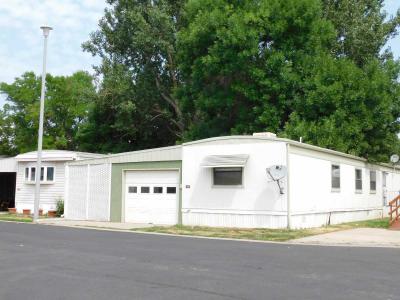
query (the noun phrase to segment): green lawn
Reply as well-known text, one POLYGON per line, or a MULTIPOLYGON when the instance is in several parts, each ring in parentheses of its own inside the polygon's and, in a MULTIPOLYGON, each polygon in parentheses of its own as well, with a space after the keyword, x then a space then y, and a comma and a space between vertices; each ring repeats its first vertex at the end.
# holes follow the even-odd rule
POLYGON ((132 231, 164 233, 168 234, 187 235, 224 238, 243 239, 255 240, 276 241, 287 241, 293 239, 342 230, 358 228, 388 228, 389 224, 389 218, 380 219, 347 223, 316 228, 296 230, 278 229, 270 229, 258 228, 254 229, 232 228, 203 227, 201 226, 185 226, 179 225, 166 227, 160 226, 156 226, 147 228, 131 229, 132 231))
POLYGON ((0 214, 0 221, 6 221, 23 222, 32 222, 32 218, 30 217, 17 214, 0 214))

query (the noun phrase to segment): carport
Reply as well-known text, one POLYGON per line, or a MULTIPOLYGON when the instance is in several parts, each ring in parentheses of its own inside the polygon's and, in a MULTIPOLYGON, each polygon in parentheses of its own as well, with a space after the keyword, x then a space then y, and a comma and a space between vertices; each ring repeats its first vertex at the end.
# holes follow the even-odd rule
POLYGON ((15 197, 16 185, 17 165, 17 161, 13 158, 7 158, 5 159, 0 159, 0 211, 6 211, 10 208, 15 207, 15 197))

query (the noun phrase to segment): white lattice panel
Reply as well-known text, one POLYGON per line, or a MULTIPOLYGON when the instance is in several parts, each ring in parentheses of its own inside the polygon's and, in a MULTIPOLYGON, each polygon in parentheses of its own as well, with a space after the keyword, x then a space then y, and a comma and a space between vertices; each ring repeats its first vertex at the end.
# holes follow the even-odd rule
POLYGON ((109 221, 110 193, 110 183, 111 177, 109 164, 100 164, 98 165, 90 165, 89 178, 89 184, 88 201, 87 205, 88 209, 88 219, 91 220, 105 221, 109 221))
POLYGON ((67 182, 67 196, 65 208, 66 208, 65 215, 66 219, 79 220, 86 220, 86 210, 87 188, 88 166, 86 165, 82 166, 69 166, 67 182))

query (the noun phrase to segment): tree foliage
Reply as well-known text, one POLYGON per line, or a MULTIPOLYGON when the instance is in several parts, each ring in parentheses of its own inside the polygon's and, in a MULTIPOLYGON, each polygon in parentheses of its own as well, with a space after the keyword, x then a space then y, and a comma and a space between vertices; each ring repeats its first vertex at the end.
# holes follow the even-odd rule
POLYGON ((279 135, 295 139, 302 137, 305 142, 366 157, 372 160, 386 160, 393 150, 398 147, 399 117, 399 63, 393 60, 388 50, 381 56, 382 48, 398 27, 398 19, 384 20, 385 15, 382 11, 382 1, 365 1, 347 0, 341 1, 295 0, 232 1, 222 0, 214 1, 190 0, 185 9, 186 24, 179 34, 178 45, 180 66, 184 82, 179 91, 185 113, 195 118, 186 132, 187 140, 218 135, 243 134, 266 130, 275 132, 279 135))
MULTIPOLYGON (((45 109, 43 147, 46 149, 62 149, 75 150, 78 148, 76 136, 80 126, 86 119, 88 110, 88 106, 95 93, 95 89, 92 77, 85 72, 77 72, 70 76, 46 76, 46 100, 45 109)), ((22 153, 36 149, 38 128, 40 96, 41 78, 32 72, 27 72, 10 84, 0 83, 0 89, 1 93, 5 94, 7 102, 3 113, 6 117, 7 126, 4 128, 10 132, 12 127, 12 134, 9 134, 8 144, 2 141, 2 146, 8 145, 9 152, 15 152, 22 153)))
MULTIPOLYGON (((180 25, 182 0, 107 0, 112 7, 106 11, 100 22, 99 30, 91 34, 90 40, 83 45, 84 50, 102 58, 103 64, 97 69, 104 79, 102 90, 99 96, 98 105, 93 113, 90 126, 95 127, 102 122, 101 114, 107 112, 108 118, 104 119, 109 128, 102 132, 106 144, 109 137, 115 138, 116 148, 110 145, 100 144, 100 149, 114 152, 120 149, 132 149, 173 144, 182 134, 184 126, 181 110, 177 99, 174 94, 174 90, 180 83, 177 67, 176 56, 176 36, 180 25), (127 120, 126 126, 122 125, 122 120, 127 120), (107 98, 114 104, 108 103, 107 98), (119 80, 123 82, 121 87, 119 80)), ((89 141, 97 138, 93 130, 87 130, 83 138, 89 141)))

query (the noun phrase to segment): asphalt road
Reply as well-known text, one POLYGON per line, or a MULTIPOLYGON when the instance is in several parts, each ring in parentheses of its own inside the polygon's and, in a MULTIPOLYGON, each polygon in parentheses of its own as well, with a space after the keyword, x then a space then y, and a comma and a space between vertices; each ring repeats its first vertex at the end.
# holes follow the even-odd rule
POLYGON ((213 299, 347 299, 400 299, 400 249, 300 246, 187 238, 67 228, 40 225, 8 223, 0 222, 0 300, 42 299, 172 299, 176 300, 213 299))

